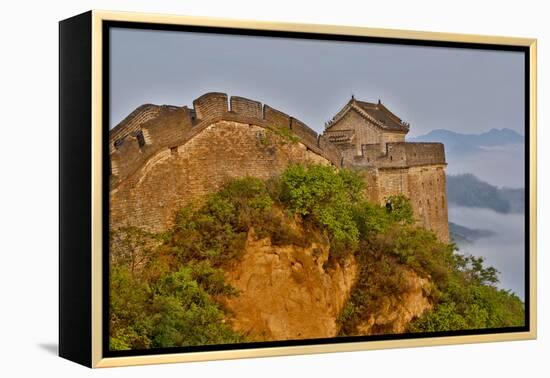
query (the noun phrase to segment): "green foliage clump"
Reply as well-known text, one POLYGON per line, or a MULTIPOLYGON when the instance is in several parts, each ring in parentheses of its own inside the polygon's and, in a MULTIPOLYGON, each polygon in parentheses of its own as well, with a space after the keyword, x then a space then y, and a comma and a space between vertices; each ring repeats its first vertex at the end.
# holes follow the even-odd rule
POLYGON ((127 265, 132 273, 140 269, 147 261, 153 249, 158 245, 158 241, 153 234, 136 227, 124 227, 110 231, 110 257, 112 265, 127 265))
POLYGON ((263 216, 271 206, 272 202, 266 188, 265 184, 262 180, 251 178, 246 178, 239 180, 233 181, 214 194, 208 197, 203 206, 196 210, 190 207, 185 207, 177 214, 175 226, 167 238, 166 246, 170 248, 182 261, 193 260, 209 260, 214 266, 219 266, 237 257, 242 250, 246 239, 246 233, 254 220, 263 216))
POLYGON ((395 195, 387 198, 385 207, 374 204, 364 200, 357 202, 353 208, 353 214, 354 220, 357 225, 360 235, 360 240, 368 241, 378 235, 388 232, 391 226, 408 225, 413 224, 414 220, 412 207, 408 199, 402 195, 395 195))
POLYGON ((455 254, 452 269, 448 275, 445 284, 439 284, 440 297, 434 310, 427 313, 410 324, 410 332, 428 332, 506 327, 515 327, 524 325, 525 315, 523 302, 512 292, 500 289, 494 285, 498 283, 497 272, 493 267, 484 267, 482 258, 455 254))
POLYGON ((198 264, 186 266, 174 272, 168 272, 157 279, 147 280, 131 274, 128 269, 119 266, 111 268, 110 287, 110 346, 111 350, 140 349, 242 342, 243 338, 224 323, 224 312, 212 298, 212 295, 235 295, 234 289, 220 281, 222 273, 207 266, 198 264))
MULTIPOLYGON (((404 293, 408 288, 405 275, 406 269, 410 269, 422 276, 428 276, 434 274, 445 265, 445 260, 452 252, 452 248, 446 244, 439 242, 433 233, 413 225, 414 219, 411 205, 406 197, 399 195, 386 198, 386 206, 382 206, 363 201, 354 208, 354 217, 360 232, 360 243, 355 255, 358 266, 358 276, 345 307, 338 319, 341 335, 353 335, 357 333, 357 326, 368 320, 370 315, 384 306, 388 298, 395 298, 404 293)), ((374 326, 372 332, 382 334, 390 332, 382 326, 374 326)))
POLYGON ((200 208, 185 207, 178 212, 174 228, 164 235, 165 244, 164 248, 170 253, 178 257, 180 262, 191 260, 207 260, 213 265, 218 267, 234 261, 238 258, 243 251, 248 232, 252 227, 257 237, 266 237, 271 236, 273 244, 288 244, 292 243, 303 244, 300 236, 288 226, 288 222, 284 221, 285 214, 274 209, 275 200, 266 182, 257 178, 245 177, 230 182, 217 192, 209 196, 200 208))
POLYGON ((284 128, 280 127, 282 128, 274 128, 270 130, 270 132, 281 137, 285 141, 287 141, 294 144, 300 141, 300 138, 289 128, 284 128))
POLYGON ((386 200, 386 208, 389 221, 392 223, 413 224, 414 220, 413 208, 408 198, 403 195, 395 195, 389 196, 386 200))
POLYGON ((332 253, 337 254, 344 252, 353 252, 359 240, 359 230, 354 218, 354 209, 358 200, 362 197, 363 183, 360 177, 355 173, 345 169, 337 170, 333 167, 320 165, 305 166, 301 165, 292 165, 285 170, 281 176, 280 201, 293 212, 299 214, 304 220, 309 221, 319 228, 327 230, 330 241, 332 253))
POLYGON ((450 273, 454 267, 453 261, 456 257, 454 245, 440 242, 437 238, 434 233, 419 227, 412 226, 396 228, 387 233, 387 238, 382 238, 393 255, 397 257, 399 263, 403 264, 409 267, 422 277, 428 277, 438 285, 444 285, 450 273))

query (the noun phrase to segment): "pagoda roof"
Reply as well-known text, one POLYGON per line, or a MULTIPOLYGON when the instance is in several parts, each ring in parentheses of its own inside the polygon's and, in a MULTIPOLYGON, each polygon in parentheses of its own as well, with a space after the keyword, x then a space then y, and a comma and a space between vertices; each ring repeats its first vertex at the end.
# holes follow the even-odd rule
POLYGON ((382 129, 390 131, 403 132, 405 133, 409 131, 409 127, 410 125, 397 116, 382 104, 380 100, 376 103, 372 103, 364 101, 356 100, 352 95, 352 98, 333 118, 326 126, 326 130, 328 130, 342 119, 349 111, 355 111, 382 129))

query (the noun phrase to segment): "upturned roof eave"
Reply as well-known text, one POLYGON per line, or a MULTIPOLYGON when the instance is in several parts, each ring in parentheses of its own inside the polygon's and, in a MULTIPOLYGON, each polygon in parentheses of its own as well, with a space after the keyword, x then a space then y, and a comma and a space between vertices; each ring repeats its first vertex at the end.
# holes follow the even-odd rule
MULTIPOLYGON (((333 119, 331 123, 325 128, 325 132, 329 130, 335 125, 341 121, 349 112, 353 110, 363 117, 367 119, 380 129, 387 131, 402 133, 408 133, 409 129, 408 127, 400 125, 398 128, 392 128, 388 127, 380 122, 372 116, 364 109, 360 105, 356 104, 356 101, 352 99, 341 109, 333 119)), ((387 110, 392 116, 399 119, 399 118, 392 113, 388 110, 387 110)), ((386 110, 388 108, 382 107, 386 110)))

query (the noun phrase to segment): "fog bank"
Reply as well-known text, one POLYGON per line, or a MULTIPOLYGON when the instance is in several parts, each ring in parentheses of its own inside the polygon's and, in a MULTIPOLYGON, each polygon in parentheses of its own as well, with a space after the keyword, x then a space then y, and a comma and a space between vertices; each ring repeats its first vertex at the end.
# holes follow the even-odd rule
POLYGON ((474 229, 486 229, 496 233, 492 236, 482 238, 472 244, 459 246, 459 253, 485 257, 486 265, 493 266, 500 272, 499 276, 500 282, 498 286, 502 288, 511 290, 524 300, 524 283, 525 271, 524 218, 523 214, 502 214, 486 209, 459 207, 449 207, 449 221, 474 229))

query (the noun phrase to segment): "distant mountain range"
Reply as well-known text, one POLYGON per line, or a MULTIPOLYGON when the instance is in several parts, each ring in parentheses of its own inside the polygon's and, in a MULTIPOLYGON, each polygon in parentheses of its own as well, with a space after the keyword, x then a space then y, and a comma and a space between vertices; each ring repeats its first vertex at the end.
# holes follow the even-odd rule
POLYGON ((452 240, 458 244, 471 244, 478 240, 482 238, 489 237, 495 235, 495 232, 488 230, 483 230, 471 229, 464 226, 459 225, 455 223, 449 222, 449 230, 452 240))
POLYGON ((447 180, 446 184, 448 201, 450 206, 454 205, 468 207, 488 208, 501 213, 524 213, 525 203, 525 190, 522 188, 515 189, 505 188, 499 188, 483 181, 472 174, 461 174, 459 175, 447 175, 447 180))
POLYGON ((408 141, 415 142, 440 142, 445 144, 445 149, 448 154, 471 152, 482 149, 485 147, 490 147, 524 143, 525 140, 524 136, 509 128, 497 129, 494 128, 486 132, 479 134, 463 134, 443 129, 433 130, 427 134, 408 139, 408 141))

